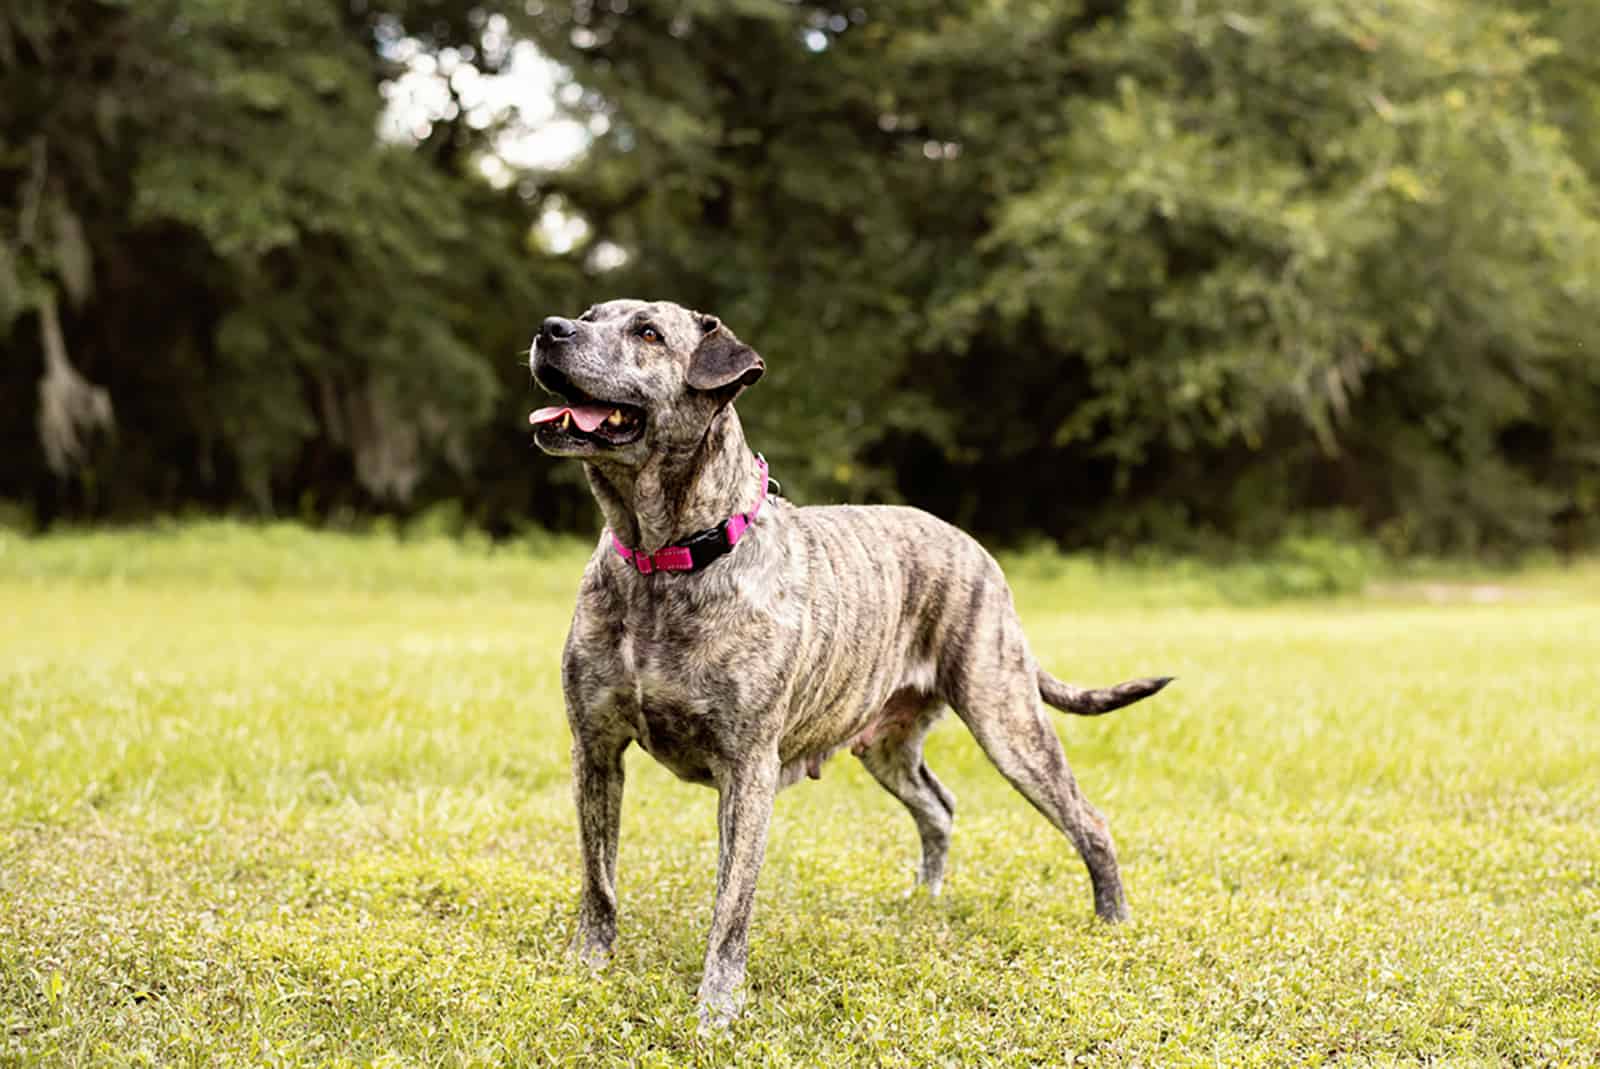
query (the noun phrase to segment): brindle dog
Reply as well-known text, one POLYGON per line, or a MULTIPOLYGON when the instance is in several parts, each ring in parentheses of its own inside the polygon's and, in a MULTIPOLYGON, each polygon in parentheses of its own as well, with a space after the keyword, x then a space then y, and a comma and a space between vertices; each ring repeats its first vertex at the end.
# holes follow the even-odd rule
POLYGON ((746 442, 732 402, 765 371, 763 360, 716 319, 669 303, 616 300, 591 308, 577 319, 545 319, 529 357, 535 378, 563 404, 534 414, 536 443, 547 453, 580 458, 608 526, 584 574, 562 663, 583 861, 576 950, 591 965, 607 961, 616 933, 615 871, 626 747, 635 742, 681 778, 717 788, 720 853, 710 937, 698 994, 702 1024, 725 1024, 740 1008, 754 893, 776 794, 846 746, 911 813, 921 838, 920 882, 937 894, 943 877, 955 799, 923 762, 923 739, 946 704, 954 709, 1000 772, 1074 844, 1088 868, 1097 915, 1113 922, 1129 916, 1107 822, 1082 795, 1040 700, 1069 713, 1097 715, 1153 694, 1169 680, 1148 678, 1094 691, 1066 685, 1041 668, 1030 651, 1000 567, 969 535, 921 511, 903 507, 797 507, 773 497, 731 551, 696 571, 641 573, 614 545, 652 553, 752 509, 764 493, 764 471, 746 442))

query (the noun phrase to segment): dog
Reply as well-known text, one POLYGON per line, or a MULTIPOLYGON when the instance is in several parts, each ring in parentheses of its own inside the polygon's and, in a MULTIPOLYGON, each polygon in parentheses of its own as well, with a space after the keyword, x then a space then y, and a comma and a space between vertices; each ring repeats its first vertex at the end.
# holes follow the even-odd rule
POLYGON ((748 446, 733 402, 766 370, 762 357, 717 319, 668 302, 614 300, 541 325, 528 358, 535 380, 558 401, 531 414, 536 445, 550 455, 579 459, 608 526, 584 572, 561 664, 583 867, 575 950, 591 966, 608 961, 616 934, 615 874, 626 748, 634 742, 682 779, 718 790, 719 857, 713 915, 697 999, 702 1027, 724 1026, 741 1008, 753 901, 776 793, 803 777, 817 778, 827 758, 847 747, 910 813, 921 838, 919 882, 936 895, 942 885, 955 799, 923 761, 923 739, 946 706, 953 708, 1002 775, 1073 843, 1088 869, 1096 914, 1112 922, 1129 916, 1109 825, 1081 793, 1040 700, 1070 714, 1098 715, 1155 694, 1170 678, 1141 679, 1100 690, 1063 684, 1038 665, 1027 643, 1000 566, 972 537, 923 511, 897 506, 798 507, 769 493, 767 466, 748 446))

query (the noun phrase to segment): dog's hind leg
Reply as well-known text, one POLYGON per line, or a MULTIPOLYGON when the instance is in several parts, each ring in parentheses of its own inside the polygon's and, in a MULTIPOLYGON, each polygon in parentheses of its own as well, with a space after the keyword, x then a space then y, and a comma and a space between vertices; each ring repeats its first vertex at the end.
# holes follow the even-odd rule
POLYGON ((1129 916, 1113 841, 1107 822, 1081 792, 1054 729, 1041 703, 1035 669, 1026 654, 1019 627, 1012 622, 1004 628, 1008 638, 1002 648, 982 648, 976 643, 953 642, 941 665, 941 677, 951 703, 994 765, 1027 800, 1069 838, 1084 861, 1092 881, 1095 911, 1103 919, 1120 922, 1129 916))
POLYGON ((923 740, 936 717, 935 706, 926 695, 902 692, 890 700, 876 722, 851 748, 875 779, 910 811, 921 839, 921 861, 917 881, 936 896, 941 890, 955 807, 955 798, 926 766, 923 757, 923 740))

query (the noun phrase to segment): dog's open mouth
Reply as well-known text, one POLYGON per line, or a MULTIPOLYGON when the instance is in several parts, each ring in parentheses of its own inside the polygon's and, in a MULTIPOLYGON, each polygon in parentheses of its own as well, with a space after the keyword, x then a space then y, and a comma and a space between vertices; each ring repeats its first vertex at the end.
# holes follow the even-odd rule
POLYGON ((529 415, 529 423, 535 427, 537 436, 550 440, 561 437, 571 441, 610 446, 625 445, 637 440, 643 433, 645 423, 644 412, 637 407, 615 402, 597 401, 585 398, 580 401, 563 402, 536 410, 529 415))

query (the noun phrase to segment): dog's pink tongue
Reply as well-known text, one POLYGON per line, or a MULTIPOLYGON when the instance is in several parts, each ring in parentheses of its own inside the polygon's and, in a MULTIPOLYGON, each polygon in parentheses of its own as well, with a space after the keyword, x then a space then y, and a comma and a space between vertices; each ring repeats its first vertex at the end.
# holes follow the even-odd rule
POLYGON ((607 420, 615 410, 611 407, 596 405, 577 405, 571 406, 559 405, 541 408, 530 414, 528 418, 530 424, 537 425, 555 421, 568 414, 583 432, 590 433, 607 420))

